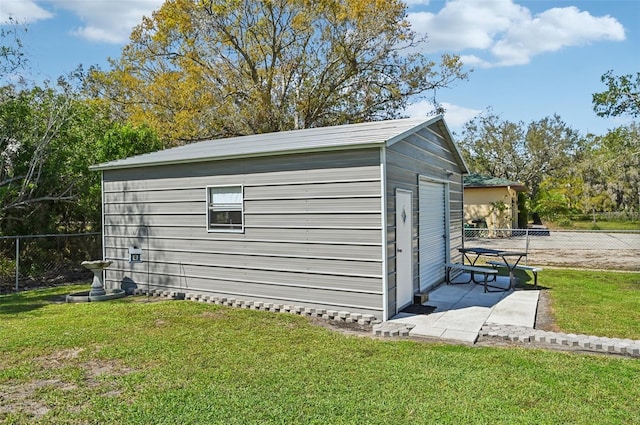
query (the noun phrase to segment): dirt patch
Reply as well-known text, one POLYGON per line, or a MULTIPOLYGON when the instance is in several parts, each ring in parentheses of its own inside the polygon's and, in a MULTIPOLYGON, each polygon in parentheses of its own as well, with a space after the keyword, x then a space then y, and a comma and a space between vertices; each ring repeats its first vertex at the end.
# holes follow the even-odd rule
POLYGON ((52 368, 59 367, 63 363, 67 362, 70 360, 78 358, 81 353, 86 350, 83 348, 71 348, 58 351, 46 356, 42 357, 35 358, 34 360, 40 364, 45 368, 52 368))
POLYGON ((540 290, 537 307, 535 323, 535 329, 537 329, 554 332, 560 332, 560 330, 554 322, 553 308, 551 302, 550 295, 548 290, 540 290))
POLYGON ((371 325, 364 325, 357 323, 351 323, 340 321, 335 321, 319 318, 309 318, 310 322, 314 325, 342 333, 341 334, 373 337, 373 329, 371 325))
POLYGON ((170 301, 174 301, 173 299, 159 296, 149 296, 144 295, 140 296, 136 296, 130 297, 131 301, 131 302, 144 303, 152 303, 170 301))
POLYGON ((591 250, 569 249, 552 249, 548 250, 530 250, 526 260, 530 264, 568 268, 575 268, 597 270, 636 271, 640 270, 640 250, 635 249, 621 250, 591 250))
POLYGON ((50 407, 38 400, 36 393, 44 388, 53 386, 58 387, 62 382, 58 380, 34 380, 23 384, 13 385, 0 385, 0 418, 7 414, 22 412, 34 418, 39 418, 45 415, 50 411, 50 407))
MULTIPOLYGON (((117 397, 123 392, 111 379, 107 382, 104 378, 122 376, 136 371, 119 361, 111 360, 95 360, 83 362, 77 362, 85 348, 70 348, 55 352, 47 356, 39 357, 33 360, 44 370, 53 370, 72 365, 76 365, 83 369, 85 378, 83 383, 79 384, 55 378, 47 379, 34 379, 24 382, 9 382, 5 384, 0 384, 0 423, 5 415, 11 414, 24 415, 37 420, 46 415, 53 407, 42 400, 41 393, 55 390, 68 392, 77 391, 80 387, 97 389, 101 396, 110 397, 117 397)), ((83 406, 77 406, 78 409, 83 406)))
POLYGON ((228 310, 222 309, 214 311, 206 311, 197 316, 199 317, 209 319, 219 319, 228 318, 228 310))
POLYGON ((122 362, 113 360, 102 360, 87 362, 81 364, 82 368, 86 371, 87 380, 86 381, 88 386, 93 387, 98 386, 99 384, 98 380, 103 377, 114 377, 126 375, 135 371, 136 370, 123 364, 122 362))

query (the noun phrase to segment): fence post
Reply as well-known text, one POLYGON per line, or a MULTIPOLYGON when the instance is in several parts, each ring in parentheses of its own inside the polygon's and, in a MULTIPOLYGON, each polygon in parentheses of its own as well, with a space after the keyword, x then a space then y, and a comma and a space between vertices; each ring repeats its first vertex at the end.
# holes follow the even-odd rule
POLYGON ((20 240, 19 236, 16 236, 16 253, 15 268, 16 266, 15 275, 15 291, 17 292, 19 288, 19 265, 20 245, 20 240))
POLYGON ((527 254, 525 257, 525 265, 528 265, 528 261, 529 243, 530 242, 529 235, 529 229, 527 226, 526 231, 526 236, 525 253, 527 254))

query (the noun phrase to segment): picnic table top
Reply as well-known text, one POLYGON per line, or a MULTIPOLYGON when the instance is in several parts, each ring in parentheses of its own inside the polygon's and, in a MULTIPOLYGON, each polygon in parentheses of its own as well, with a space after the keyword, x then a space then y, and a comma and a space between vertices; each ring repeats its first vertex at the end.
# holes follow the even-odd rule
POLYGON ((458 252, 465 253, 473 253, 478 255, 493 256, 505 257, 506 256, 526 256, 527 254, 526 252, 514 251, 499 250, 486 248, 476 247, 470 247, 466 248, 460 248, 458 252))

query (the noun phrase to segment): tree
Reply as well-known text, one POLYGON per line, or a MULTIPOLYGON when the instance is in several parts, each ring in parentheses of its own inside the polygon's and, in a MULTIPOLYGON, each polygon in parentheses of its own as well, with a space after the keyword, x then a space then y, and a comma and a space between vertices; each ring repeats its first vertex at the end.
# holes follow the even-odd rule
POLYGON ((580 164, 581 173, 585 178, 586 195, 584 199, 585 206, 601 211, 640 211, 640 158, 640 127, 634 123, 611 130, 604 136, 594 138, 589 156, 584 159, 580 164))
POLYGON ((0 150, 2 154, 0 166, 0 218, 3 222, 29 220, 31 215, 24 212, 28 210, 33 213, 32 205, 46 201, 70 199, 67 187, 55 192, 43 185, 48 171, 44 164, 52 151, 51 147, 54 139, 65 124, 70 103, 65 97, 56 96, 53 90, 36 88, 35 89, 16 92, 12 87, 4 87, 0 112, 0 150))
POLYGON ((89 140, 72 141, 70 134, 79 121, 85 117, 87 126, 96 121, 93 116, 89 117, 88 106, 77 99, 72 87, 62 79, 55 85, 18 89, 12 86, 3 86, 0 107, 0 231, 13 233, 26 227, 43 231, 55 231, 55 217, 61 204, 69 204, 78 199, 76 184, 84 178, 77 173, 78 165, 73 163, 77 151, 87 146, 89 140))
POLYGON ((99 133, 91 133, 94 135, 89 151, 84 150, 84 157, 76 162, 80 167, 77 174, 84 176, 82 183, 78 185, 77 212, 84 215, 75 219, 77 223, 80 219, 88 220, 92 225, 100 222, 102 188, 99 173, 89 170, 90 165, 111 161, 160 150, 166 147, 159 138, 154 130, 145 125, 137 126, 127 123, 123 124, 115 122, 99 133))
POLYGON ((580 138, 577 132, 564 123, 558 115, 531 122, 527 126, 522 122, 516 123, 502 120, 499 116, 490 111, 486 114, 482 114, 464 125, 462 139, 459 143, 464 157, 472 172, 489 175, 523 183, 528 187, 531 199, 536 199, 541 184, 545 176, 553 175, 563 169, 580 150, 580 138))
POLYGON ((181 141, 349 123, 396 117, 409 98, 443 87, 467 76, 461 69, 462 64, 457 56, 444 55, 439 66, 419 53, 410 53, 418 42, 406 18, 406 6, 398 0, 323 0, 319 1, 299 0, 168 0, 160 9, 135 28, 119 59, 112 60, 109 71, 93 70, 89 87, 112 106, 115 114, 137 123, 146 123, 158 130, 161 137, 173 141, 181 141))
POLYGON ((0 87, 0 234, 16 234, 68 232, 83 231, 100 225, 101 192, 99 174, 88 169, 93 164, 157 150, 164 147, 152 130, 146 127, 137 127, 111 122, 106 114, 93 102, 83 98, 79 92, 63 78, 55 85, 47 83, 40 87, 18 89, 12 86, 0 87))
POLYGON ((42 87, 26 88, 26 82, 12 74, 27 64, 20 35, 25 29, 10 18, 7 26, 0 27, 0 79, 4 85, 0 87, 0 234, 6 233, 9 228, 14 232, 18 231, 21 223, 41 223, 35 216, 48 214, 47 204, 57 201, 71 200, 70 186, 65 186, 63 175, 58 175, 56 170, 46 165, 59 153, 54 147, 56 140, 68 125, 74 109, 74 99, 70 94, 73 88, 63 79, 59 79, 57 87, 46 82, 42 87))
POLYGON ((618 76, 614 76, 612 69, 601 76, 601 81, 607 85, 607 90, 603 92, 593 94, 592 101, 594 106, 594 110, 598 116, 605 117, 627 115, 636 118, 640 116, 640 72, 636 73, 635 77, 631 74, 618 76))
POLYGON ((540 216, 548 218, 554 221, 561 215, 567 214, 570 210, 567 200, 563 193, 555 189, 551 189, 549 190, 541 191, 536 202, 533 212, 540 216))
POLYGON ((1 81, 12 75, 15 71, 23 67, 28 60, 24 51, 21 36, 27 29, 21 26, 10 16, 8 21, 0 26, 0 81, 1 81))
POLYGON ((114 122, 100 104, 84 97, 79 89, 84 73, 78 69, 54 82, 46 81, 39 86, 31 85, 25 80, 7 76, 17 70, 26 70, 27 62, 20 37, 21 27, 11 21, 11 26, 0 28, 0 68, 6 80, 0 88, 0 234, 23 234, 68 231, 82 231, 99 225, 101 201, 99 174, 88 170, 91 164, 116 159, 160 149, 164 147, 151 129, 114 122))

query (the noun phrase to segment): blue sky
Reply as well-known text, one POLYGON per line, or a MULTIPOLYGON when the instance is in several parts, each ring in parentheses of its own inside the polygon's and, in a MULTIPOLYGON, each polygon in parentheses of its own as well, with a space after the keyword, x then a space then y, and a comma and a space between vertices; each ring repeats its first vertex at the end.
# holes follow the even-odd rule
MULTIPOLYGON (((454 87, 439 92, 436 99, 448 109, 445 116, 450 128, 457 133, 463 123, 490 107, 505 120, 530 122, 556 113, 569 125, 582 133, 604 134, 609 129, 628 122, 628 118, 605 119, 596 116, 592 109, 591 94, 605 89, 599 77, 611 68, 616 75, 640 72, 640 0, 534 1, 500 0, 408 0, 408 17, 417 33, 427 34, 428 42, 420 48, 428 56, 435 59, 442 53, 459 54, 468 68, 473 70, 468 81, 457 82, 454 87)), ((107 57, 118 57, 132 28, 146 15, 161 5, 162 0, 1 0, 0 5, 0 21, 4 22, 9 16, 27 24, 28 32, 24 39, 35 79, 54 78, 73 70, 77 65, 107 67, 107 57)), ((431 109, 427 102, 417 100, 406 110, 409 115, 424 115, 431 109)))

